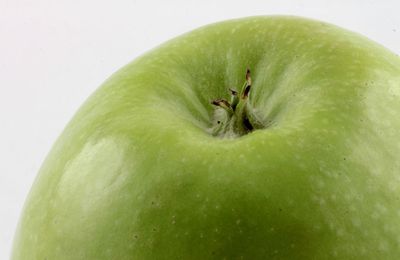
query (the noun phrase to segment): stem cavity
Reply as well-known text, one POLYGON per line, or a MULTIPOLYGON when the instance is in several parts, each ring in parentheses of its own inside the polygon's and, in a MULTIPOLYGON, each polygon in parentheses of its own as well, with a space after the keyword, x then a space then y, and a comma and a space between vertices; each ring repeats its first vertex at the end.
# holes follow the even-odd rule
POLYGON ((215 136, 224 137, 232 137, 245 135, 255 130, 264 128, 264 125, 261 121, 248 101, 251 88, 251 74, 249 69, 246 70, 245 82, 240 92, 240 93, 234 89, 229 89, 231 96, 230 102, 224 99, 217 99, 212 101, 211 104, 217 107, 215 115, 217 119, 212 130, 212 134, 215 136), (225 113, 221 113, 222 110, 225 113))

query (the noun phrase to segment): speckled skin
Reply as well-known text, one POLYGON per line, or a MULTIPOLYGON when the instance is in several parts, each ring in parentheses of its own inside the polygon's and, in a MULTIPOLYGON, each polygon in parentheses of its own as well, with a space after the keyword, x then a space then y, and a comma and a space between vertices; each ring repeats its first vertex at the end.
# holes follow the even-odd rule
POLYGON ((255 17, 229 21, 204 27, 174 39, 143 55, 116 73, 86 102, 63 132, 43 165, 27 200, 15 239, 12 260, 37 259, 256 259, 400 259, 400 59, 382 47, 357 34, 321 22, 292 17, 255 17), (268 127, 237 138, 217 138, 209 134, 214 108, 209 104, 213 98, 228 97, 228 87, 242 86, 246 67, 252 68, 253 85, 250 101, 260 114, 268 127))

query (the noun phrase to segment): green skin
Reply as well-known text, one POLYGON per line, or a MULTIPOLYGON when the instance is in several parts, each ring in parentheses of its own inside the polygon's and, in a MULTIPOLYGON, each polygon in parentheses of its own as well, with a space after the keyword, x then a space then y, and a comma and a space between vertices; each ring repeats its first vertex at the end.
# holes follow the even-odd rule
POLYGON ((12 259, 275 259, 400 259, 400 60, 395 54, 359 35, 322 22, 293 17, 272 16, 244 18, 210 25, 178 37, 143 55, 112 76, 82 107, 59 138, 41 169, 27 200, 15 238, 12 259), (223 98, 230 102, 228 89, 246 85, 245 73, 247 68, 251 69, 252 85, 247 101, 239 100, 240 107, 247 106, 248 115, 256 117, 261 126, 249 131, 243 124, 244 111, 236 108, 233 120, 221 106, 212 106, 211 101, 223 98), (218 130, 221 123, 232 125, 218 130))

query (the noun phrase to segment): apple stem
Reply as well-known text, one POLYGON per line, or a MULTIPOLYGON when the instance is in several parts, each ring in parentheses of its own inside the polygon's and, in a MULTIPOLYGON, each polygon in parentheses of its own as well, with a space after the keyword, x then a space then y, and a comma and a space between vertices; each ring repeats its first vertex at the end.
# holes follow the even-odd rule
POLYGON ((264 128, 264 125, 258 117, 250 105, 248 101, 251 88, 251 77, 250 70, 247 69, 245 78, 245 82, 240 93, 233 89, 229 89, 231 96, 231 101, 229 102, 224 99, 217 99, 210 102, 219 109, 223 109, 226 113, 221 115, 221 113, 216 113, 216 123, 212 130, 213 135, 222 137, 231 136, 239 136, 247 134, 254 130, 264 128))

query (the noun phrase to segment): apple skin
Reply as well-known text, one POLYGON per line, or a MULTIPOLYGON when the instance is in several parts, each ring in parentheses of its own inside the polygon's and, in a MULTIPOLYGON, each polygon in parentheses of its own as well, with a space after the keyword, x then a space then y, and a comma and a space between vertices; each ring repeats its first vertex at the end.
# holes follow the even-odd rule
POLYGON ((14 241, 12 259, 336 259, 400 259, 400 60, 396 55, 362 36, 325 23, 296 17, 273 16, 244 18, 210 25, 178 37, 143 55, 116 73, 99 88, 80 109, 59 138, 44 163, 27 199, 14 241), (253 80, 250 102, 260 114, 267 127, 236 138, 221 138, 210 135, 215 107, 210 104, 210 100, 228 96, 228 88, 242 85, 246 68, 251 68, 253 80))

